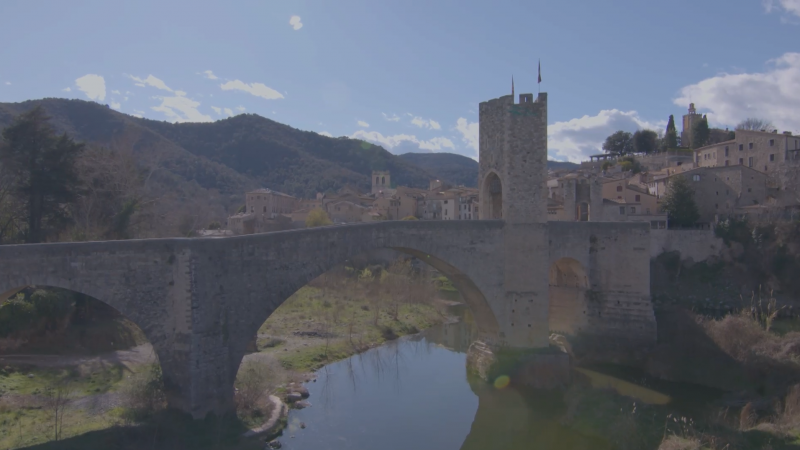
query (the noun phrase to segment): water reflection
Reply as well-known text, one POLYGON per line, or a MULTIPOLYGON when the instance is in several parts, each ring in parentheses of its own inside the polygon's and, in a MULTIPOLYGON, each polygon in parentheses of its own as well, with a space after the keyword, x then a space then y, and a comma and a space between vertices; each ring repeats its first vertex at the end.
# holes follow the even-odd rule
POLYGON ((504 389, 496 389, 490 384, 467 376, 465 353, 478 334, 468 310, 460 309, 461 321, 435 327, 417 335, 401 339, 325 367, 317 373, 317 381, 308 385, 312 407, 290 413, 289 426, 280 440, 287 449, 460 449, 464 450, 491 449, 516 450, 528 449, 555 450, 614 449, 601 431, 611 425, 604 422, 617 420, 609 415, 576 417, 567 397, 586 402, 597 401, 598 409, 619 408, 621 403, 612 403, 602 397, 604 391, 595 389, 598 394, 585 395, 590 388, 611 389, 631 399, 623 401, 634 406, 637 401, 659 406, 670 402, 671 392, 662 386, 642 386, 623 376, 609 376, 607 369, 580 369, 586 386, 568 393, 532 391, 512 385, 504 389))

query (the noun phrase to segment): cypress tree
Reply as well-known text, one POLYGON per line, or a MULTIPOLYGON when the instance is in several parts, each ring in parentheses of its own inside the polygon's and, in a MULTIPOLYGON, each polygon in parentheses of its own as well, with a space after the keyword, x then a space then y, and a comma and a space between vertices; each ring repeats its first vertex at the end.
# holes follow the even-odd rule
POLYGON ((689 182, 683 175, 672 177, 663 203, 663 210, 668 213, 670 227, 685 227, 694 225, 699 218, 699 212, 694 199, 694 191, 689 182))

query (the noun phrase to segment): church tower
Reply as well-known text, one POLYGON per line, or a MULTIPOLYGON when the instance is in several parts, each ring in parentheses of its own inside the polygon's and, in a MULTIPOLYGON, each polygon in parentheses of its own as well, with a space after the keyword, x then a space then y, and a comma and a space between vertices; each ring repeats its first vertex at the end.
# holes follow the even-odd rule
POLYGON ((683 126, 681 134, 681 147, 692 148, 692 134, 695 124, 702 119, 702 115, 697 113, 694 102, 689 104, 688 114, 683 116, 683 126))

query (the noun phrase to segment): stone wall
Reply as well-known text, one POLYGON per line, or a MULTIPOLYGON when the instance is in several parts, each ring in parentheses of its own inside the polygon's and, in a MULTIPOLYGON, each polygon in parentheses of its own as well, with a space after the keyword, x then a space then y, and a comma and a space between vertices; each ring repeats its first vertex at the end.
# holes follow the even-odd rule
POLYGON ((691 259, 696 262, 704 261, 712 256, 719 256, 724 246, 723 240, 715 236, 714 231, 709 229, 703 230, 654 229, 650 231, 650 257, 654 258, 665 252, 678 251, 681 255, 681 259, 691 259))

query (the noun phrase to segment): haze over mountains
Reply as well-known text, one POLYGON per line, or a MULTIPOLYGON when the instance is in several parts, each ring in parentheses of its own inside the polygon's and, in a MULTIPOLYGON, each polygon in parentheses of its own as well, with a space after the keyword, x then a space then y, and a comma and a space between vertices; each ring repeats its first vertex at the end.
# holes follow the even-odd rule
POLYGON ((143 168, 148 180, 156 189, 179 198, 194 197, 216 198, 221 206, 228 212, 239 205, 245 190, 266 187, 301 197, 311 198, 318 192, 335 191, 347 184, 368 191, 372 170, 391 170, 393 184, 424 188, 433 177, 453 184, 476 187, 479 164, 474 160, 460 155, 445 153, 409 153, 397 156, 379 146, 362 141, 343 137, 335 138, 293 128, 254 114, 244 114, 210 123, 170 123, 138 118, 124 114, 94 102, 49 98, 18 103, 0 103, 0 129, 10 124, 15 116, 40 105, 44 107, 58 132, 66 132, 77 140, 108 147, 114 150, 131 152, 143 168))

